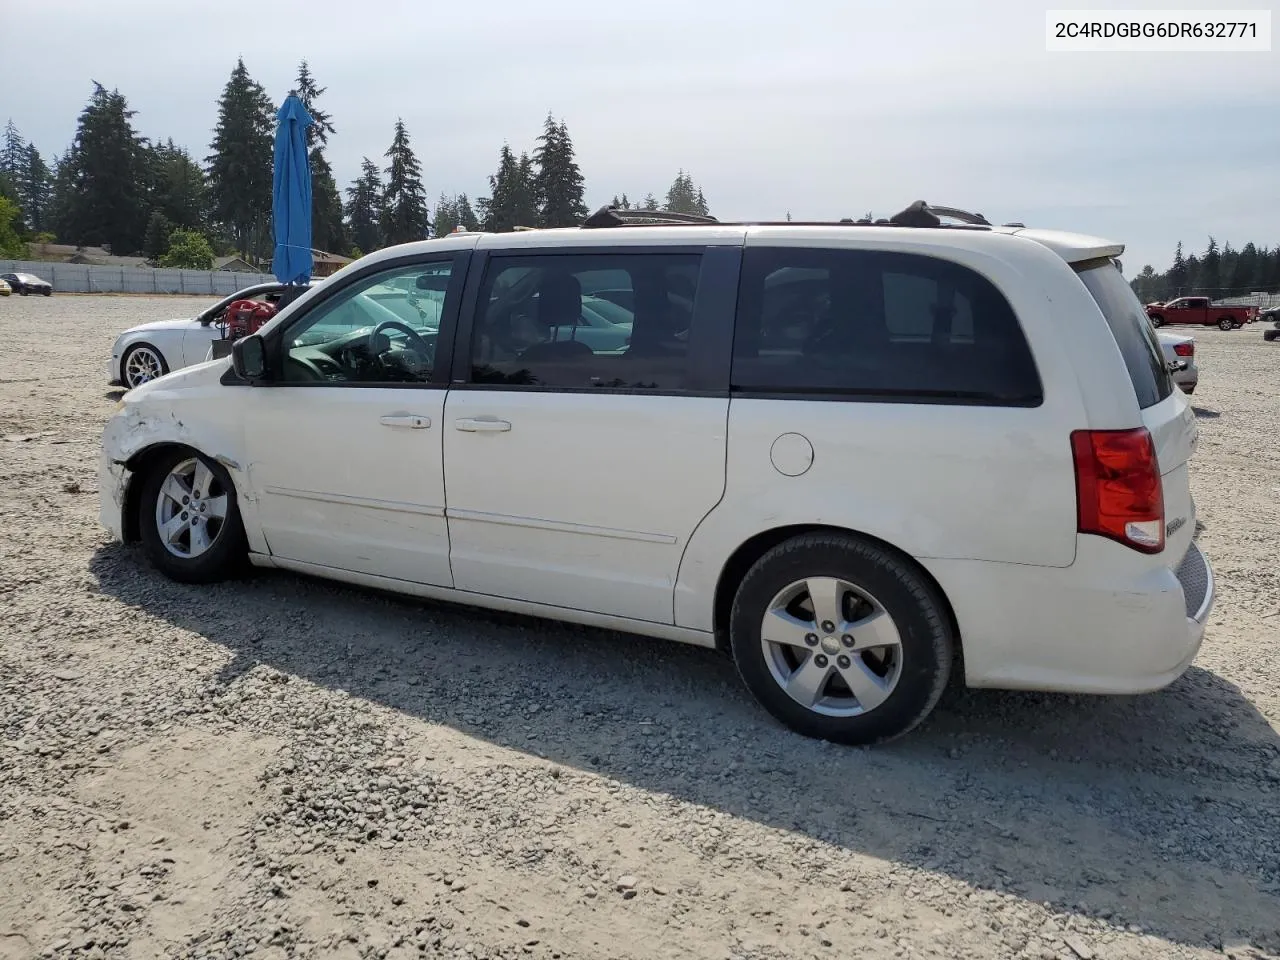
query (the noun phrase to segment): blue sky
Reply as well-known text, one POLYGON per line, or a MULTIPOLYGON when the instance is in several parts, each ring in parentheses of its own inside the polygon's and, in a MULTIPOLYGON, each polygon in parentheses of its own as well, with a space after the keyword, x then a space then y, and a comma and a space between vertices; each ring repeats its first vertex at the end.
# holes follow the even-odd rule
MULTIPOLYGON (((0 63, 0 123, 9 116, 46 155, 64 149, 94 79, 129 96, 141 134, 173 138, 203 158, 216 117, 215 102, 238 55, 277 102, 289 91, 299 58, 308 58, 338 130, 328 153, 343 186, 366 154, 381 162, 397 116, 404 118, 423 164, 428 196, 461 191, 482 196, 502 143, 531 150, 548 109, 569 124, 594 207, 620 192, 662 194, 680 167, 688 168, 721 218, 821 218, 889 213, 918 198, 977 210, 992 218, 1096 233, 1128 243, 1127 272, 1147 262, 1165 268, 1177 241, 1199 250, 1211 235, 1234 242, 1280 243, 1280 53, 1201 54, 1181 53, 1067 54, 1044 51, 1044 5, 1015 0, 953 2, 796 0, 752 8, 738 0, 549 0, 435 5, 407 0, 221 1, 213 6, 141 0, 46 0, 22 7, 22 31, 41 43, 6 43, 0 63)), ((1166 8, 1188 4, 1090 1, 1093 9, 1166 8)))

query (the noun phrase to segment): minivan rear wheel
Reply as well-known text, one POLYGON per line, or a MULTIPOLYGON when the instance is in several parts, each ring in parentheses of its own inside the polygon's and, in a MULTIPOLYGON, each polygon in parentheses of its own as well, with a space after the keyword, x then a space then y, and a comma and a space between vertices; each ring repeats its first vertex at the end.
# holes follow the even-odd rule
POLYGON ((730 621, 730 643, 740 675, 761 704, 788 727, 807 736, 848 744, 870 744, 890 740, 912 730, 933 710, 949 679, 955 641, 945 605, 935 586, 911 563, 895 553, 857 537, 829 532, 798 536, 770 550, 747 572, 736 594, 730 621))

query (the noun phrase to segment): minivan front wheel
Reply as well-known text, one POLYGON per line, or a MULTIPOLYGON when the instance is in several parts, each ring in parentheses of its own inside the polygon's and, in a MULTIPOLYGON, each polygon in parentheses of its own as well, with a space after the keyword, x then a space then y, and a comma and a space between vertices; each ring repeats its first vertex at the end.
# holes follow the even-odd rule
POLYGON ((737 592, 731 616, 730 639, 736 664, 744 682, 766 709, 787 726, 807 736, 849 744, 870 744, 898 737, 915 727, 933 710, 949 679, 955 641, 942 598, 924 575, 898 555, 854 536, 821 533, 798 536, 770 550, 749 570, 737 592))
POLYGON ((247 544, 236 500, 234 485, 223 466, 190 449, 176 448, 159 456, 144 479, 139 502, 139 530, 144 549, 152 563, 170 579, 187 583, 210 583, 230 578, 240 572, 247 554, 247 544))

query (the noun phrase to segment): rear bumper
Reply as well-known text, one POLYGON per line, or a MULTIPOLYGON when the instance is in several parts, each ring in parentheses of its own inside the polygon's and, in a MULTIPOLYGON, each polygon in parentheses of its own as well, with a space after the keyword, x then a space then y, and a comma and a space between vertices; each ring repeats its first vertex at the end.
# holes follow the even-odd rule
POLYGON ((1124 578, 1117 568, 1132 558, 1116 552, 1128 549, 1096 537, 1082 537, 1076 563, 1065 569, 965 562, 929 562, 929 567, 953 605, 960 630, 968 686, 1104 694, 1136 694, 1164 688, 1184 673, 1198 654, 1216 597, 1215 579, 1209 560, 1193 541, 1176 569, 1162 567, 1124 578))

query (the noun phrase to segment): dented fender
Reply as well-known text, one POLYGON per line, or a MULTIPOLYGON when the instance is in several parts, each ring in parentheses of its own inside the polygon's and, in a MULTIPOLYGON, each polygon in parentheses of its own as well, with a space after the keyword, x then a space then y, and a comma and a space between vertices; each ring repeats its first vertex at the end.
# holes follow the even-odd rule
POLYGON ((123 515, 140 460, 157 448, 175 445, 190 448, 221 464, 232 478, 252 549, 258 549, 249 516, 252 511, 252 487, 247 474, 248 464, 244 449, 243 420, 251 403, 253 390, 246 386, 221 384, 221 378, 229 363, 225 358, 192 366, 126 392, 105 424, 102 437, 100 473, 101 523, 118 539, 123 539, 127 527, 123 515))

